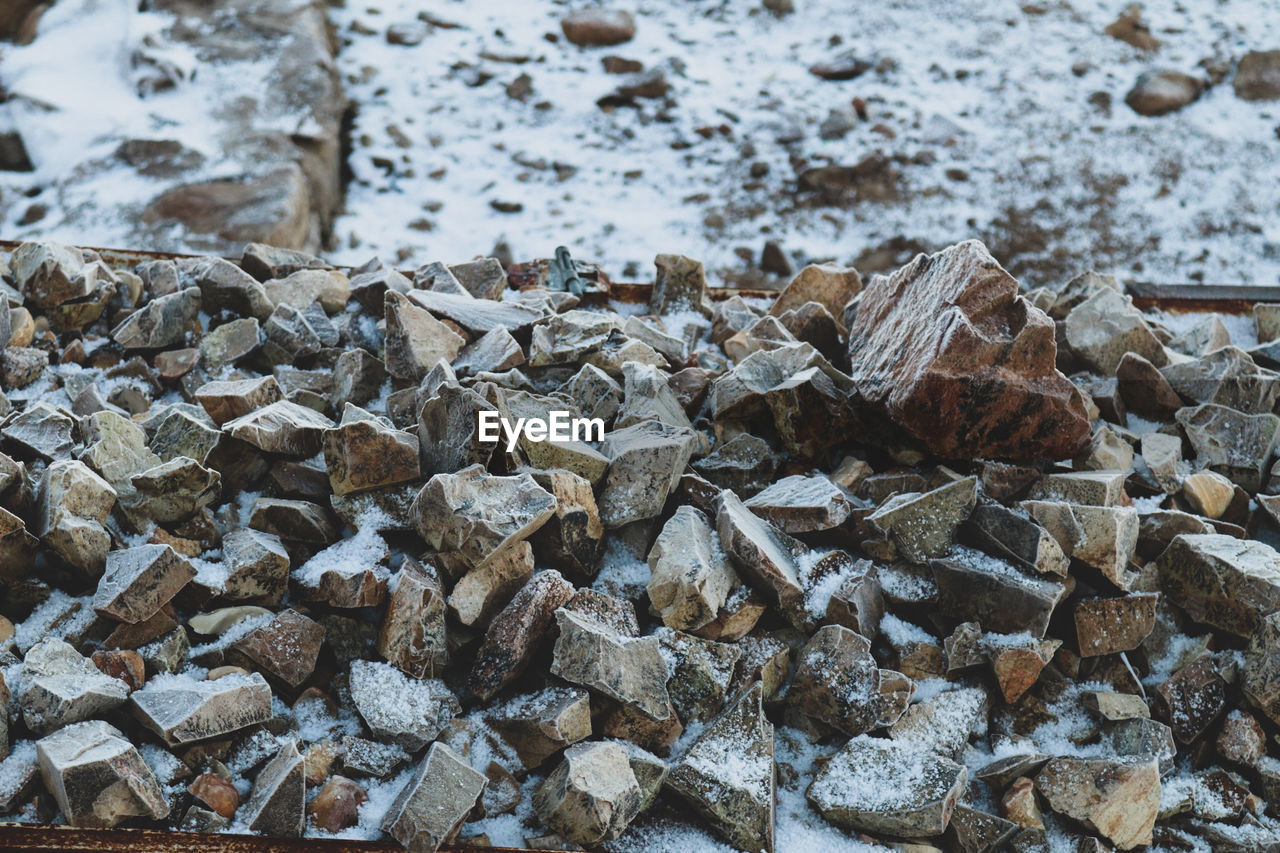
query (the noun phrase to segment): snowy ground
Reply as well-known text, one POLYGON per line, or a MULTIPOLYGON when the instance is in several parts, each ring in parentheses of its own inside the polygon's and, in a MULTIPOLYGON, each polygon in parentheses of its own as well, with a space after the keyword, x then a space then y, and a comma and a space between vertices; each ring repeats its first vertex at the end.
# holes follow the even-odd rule
MULTIPOLYGON (((1102 33, 1124 7, 1122 0, 1040 2, 907 0, 856 5, 844 0, 795 0, 796 12, 779 20, 752 0, 638 0, 636 40, 613 48, 578 48, 560 36, 559 20, 572 6, 551 0, 351 0, 332 9, 344 82, 356 108, 347 210, 333 234, 333 258, 359 263, 376 254, 410 263, 487 254, 504 237, 517 259, 548 255, 557 243, 600 261, 615 278, 648 278, 658 251, 682 251, 701 258, 726 281, 749 281, 765 239, 777 238, 795 262, 826 258, 857 262, 864 271, 896 265, 915 252, 977 235, 1028 284, 1052 284, 1090 265, 1138 281, 1275 283, 1280 277, 1280 105, 1237 100, 1227 78, 1187 109, 1161 118, 1141 118, 1122 102, 1138 73, 1154 67, 1200 73, 1214 61, 1228 68, 1247 50, 1279 47, 1280 1, 1151 0, 1142 13, 1162 46, 1151 55, 1102 33), (798 171, 825 163, 853 165, 877 151, 891 160, 896 198, 883 201, 796 192, 798 171), (600 67, 610 54, 666 69, 669 98, 605 112, 595 102, 621 82, 600 67), (878 67, 849 82, 823 82, 807 66, 849 49, 878 67), (866 101, 866 114, 843 139, 820 139, 819 127, 832 110, 849 112, 854 97, 866 101), (419 13, 459 27, 432 26, 416 47, 388 44, 386 28, 415 22, 419 13), (525 73, 533 94, 516 101, 504 89, 525 73)), ((257 85, 203 68, 189 86, 145 100, 135 97, 125 48, 165 26, 166 15, 120 0, 60 0, 41 27, 64 26, 59 40, 0 50, 0 82, 50 108, 12 99, 6 107, 31 142, 35 173, 0 173, 0 237, 50 236, 83 244, 114 245, 141 239, 127 215, 156 193, 156 184, 110 164, 118 139, 159 129, 196 150, 214 147, 201 115, 235 89, 257 85), (41 220, 21 224, 35 202, 50 208, 41 220)))

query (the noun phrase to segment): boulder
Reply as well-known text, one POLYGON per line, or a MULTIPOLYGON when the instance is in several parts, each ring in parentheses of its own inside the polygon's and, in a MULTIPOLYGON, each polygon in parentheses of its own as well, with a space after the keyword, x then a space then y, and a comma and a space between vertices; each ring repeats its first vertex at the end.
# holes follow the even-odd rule
POLYGON ((153 773, 132 743, 117 729, 103 721, 94 720, 74 724, 39 740, 36 745, 41 777, 67 822, 72 827, 109 828, 135 816, 157 821, 169 815, 169 804, 153 773))
POLYGON ((533 797, 534 811, 544 824, 572 843, 593 845, 618 838, 640 812, 642 790, 631 768, 629 752, 620 744, 611 742, 585 742, 568 747, 562 761, 537 788, 533 797))
POLYGON ((1059 757, 1050 760, 1035 778, 1035 786, 1053 811, 1080 821, 1121 850, 1128 850, 1151 844, 1153 827, 1161 804, 1160 770, 1155 758, 1124 760, 1059 757))
POLYGON ((1272 101, 1280 99, 1280 50, 1267 50, 1265 51, 1249 51, 1241 59, 1237 67, 1233 85, 1236 96, 1244 100, 1255 101, 1272 101))

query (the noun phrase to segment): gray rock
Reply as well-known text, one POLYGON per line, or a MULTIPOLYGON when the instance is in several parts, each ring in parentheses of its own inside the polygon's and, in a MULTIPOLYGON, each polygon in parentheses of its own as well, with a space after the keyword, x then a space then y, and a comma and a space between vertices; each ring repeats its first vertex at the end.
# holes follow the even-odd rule
POLYGON ((610 314, 583 310, 573 310, 553 315, 545 322, 535 326, 532 333, 529 354, 529 364, 534 367, 577 363, 593 353, 598 352, 620 328, 620 321, 610 314))
POLYGON ((80 252, 74 248, 50 241, 23 242, 13 251, 9 262, 17 288, 37 309, 51 309, 70 301, 83 299, 95 293, 98 266, 92 264, 86 265, 80 252))
POLYGON ((599 570, 604 548, 604 530, 591 482, 568 470, 553 469, 546 471, 532 471, 532 475, 538 484, 553 495, 556 501, 555 512, 531 538, 535 553, 541 561, 558 566, 579 578, 593 578, 599 570))
POLYGON ((939 693, 922 702, 912 704, 902 716, 889 730, 890 737, 896 742, 950 759, 959 760, 975 731, 980 731, 988 713, 988 699, 986 691, 980 688, 962 687, 939 693))
POLYGON ((466 341, 449 327, 435 318, 430 312, 410 302, 409 298, 395 290, 388 290, 385 297, 386 346, 385 357, 386 369, 389 374, 400 379, 420 381, 438 361, 451 362, 456 358, 466 341))
POLYGON ((666 785, 678 794, 722 836, 741 849, 762 849, 770 853, 774 850, 776 771, 774 759, 774 727, 764 714, 762 689, 758 681, 743 691, 721 715, 708 726, 670 771, 666 785))
POLYGON ((504 415, 502 411, 474 390, 453 384, 444 384, 421 406, 417 415, 418 435, 421 453, 421 471, 423 475, 449 474, 475 464, 487 466, 501 440, 481 441, 479 430, 480 412, 492 411, 504 415))
POLYGON ((1193 619, 1244 639, 1251 637, 1265 618, 1280 609, 1280 554, 1266 544, 1215 533, 1211 534, 1182 534, 1175 537, 1156 563, 1161 589, 1169 600, 1182 609, 1193 619))
POLYGON ((201 306, 201 293, 199 289, 192 287, 154 299, 131 314, 112 330, 111 335, 124 349, 160 349, 180 344, 184 340, 187 326, 196 318, 201 306))
POLYGON ((409 753, 394 744, 384 744, 358 737, 344 736, 340 745, 343 769, 347 773, 354 776, 369 777, 385 780, 411 759, 409 753))
POLYGON ((1068 556, 1050 532, 1023 514, 988 499, 980 499, 962 529, 963 536, 988 552, 1040 574, 1066 576, 1069 566, 1068 556))
POLYGON ((430 678, 443 671, 449 659, 445 618, 445 594, 435 570, 407 557, 402 564, 389 600, 378 640, 378 652, 392 664, 414 678, 430 678))
POLYGON ((629 753, 619 744, 611 742, 589 742, 576 744, 566 750, 563 761, 551 772, 533 794, 533 808, 542 822, 571 842, 593 845, 618 838, 640 812, 642 790, 632 770, 629 753))
POLYGON ((285 304, 276 306, 262 327, 263 339, 263 353, 273 365, 289 365, 316 356, 326 345, 325 337, 330 337, 327 327, 328 323, 307 311, 285 304))
POLYGON ((295 690, 310 677, 315 668, 325 630, 318 623, 290 608, 277 615, 268 623, 250 631, 230 645, 229 650, 246 659, 252 666, 295 690))
POLYGON ((253 832, 272 837, 300 837, 306 828, 305 797, 306 789, 303 760, 294 742, 290 741, 280 751, 258 774, 240 817, 253 832))
POLYGON ((23 661, 18 701, 25 725, 37 734, 46 734, 62 727, 106 713, 123 704, 129 695, 129 687, 120 680, 104 674, 88 659, 81 656, 71 645, 55 637, 46 637, 28 650, 23 661))
POLYGON ((933 560, 930 564, 938 590, 938 609, 945 615, 965 621, 978 621, 985 629, 1005 633, 1027 631, 1035 638, 1043 637, 1054 609, 1066 595, 1067 589, 1063 584, 1027 574, 1011 564, 966 548, 958 548, 948 558, 933 560))
MULTIPOLYGON (((1177 747, 1172 729, 1163 723, 1144 717, 1134 717, 1129 719, 1117 721, 1109 733, 1110 744, 1118 756, 1125 757, 1130 756, 1147 758, 1154 757, 1159 761, 1161 775, 1172 771, 1177 753, 1177 747)), ((1146 705, 1137 697, 1133 697, 1140 704, 1146 705)))
POLYGON ((749 509, 786 533, 804 533, 831 529, 843 524, 853 508, 844 492, 826 477, 818 476, 793 475, 782 479, 748 499, 745 504, 749 509))
POLYGON ((223 597, 233 601, 259 601, 269 604, 278 602, 287 590, 290 565, 289 556, 280 538, 275 535, 247 528, 236 528, 223 535, 223 562, 227 573, 222 592, 223 597))
POLYGON ((1167 365, 1159 371, 1173 389, 1183 398, 1194 403, 1221 405, 1247 414, 1271 412, 1280 393, 1280 373, 1259 368, 1248 354, 1234 346, 1225 346, 1196 359, 1167 365))
POLYGON ((155 820, 168 816, 170 807, 153 773, 134 746, 115 728, 105 722, 94 720, 67 727, 38 741, 36 747, 42 777, 46 788, 52 794, 68 824, 75 827, 110 828, 129 818, 139 817, 155 820))
POLYGON ((849 735, 855 735, 894 724, 902 716, 914 692, 914 683, 900 673, 880 669, 871 653, 871 645, 864 637, 843 626, 829 624, 816 631, 798 655, 796 674, 787 693, 789 703, 802 714, 832 726, 849 735))
POLYGON ((503 327, 492 329, 464 347, 453 361, 453 367, 458 376, 463 377, 485 372, 500 372, 523 365, 526 360, 523 350, 513 336, 503 327))
POLYGON ((669 384, 670 375, 652 365, 629 362, 623 365, 624 389, 624 399, 615 419, 615 429, 621 429, 650 418, 675 427, 690 427, 690 422, 669 384))
POLYGON ((1135 353, 1158 367, 1165 366, 1167 359, 1163 347, 1141 313, 1127 296, 1108 288, 1102 288, 1071 310, 1065 320, 1064 328, 1066 341, 1072 352, 1104 376, 1114 376, 1122 358, 1127 353, 1135 353))
POLYGON ((317 301, 329 315, 344 310, 350 294, 350 282, 345 273, 335 270, 304 268, 291 271, 283 275, 278 274, 265 281, 263 285, 268 297, 278 306, 288 305, 302 310, 317 301))
POLYGON ((667 686, 673 704, 683 722, 706 722, 721 711, 730 692, 741 651, 737 645, 717 642, 678 631, 660 629, 656 634, 660 639, 671 673, 667 686))
POLYGON ((692 507, 681 505, 665 524, 648 554, 650 577, 647 585, 651 604, 668 627, 683 630, 697 629, 713 620, 724 605, 732 588, 738 584, 738 580, 721 545, 717 534, 704 514, 692 507))
POLYGON ((283 540, 315 544, 326 546, 340 539, 340 531, 328 512, 320 505, 306 501, 262 497, 255 500, 251 508, 250 525, 253 529, 277 536, 283 540))
POLYGON ((168 545, 148 544, 111 552, 107 557, 106 570, 98 585, 93 601, 93 607, 97 613, 123 622, 138 623, 152 616, 187 584, 197 574, 191 564, 168 545))
POLYGON ((362 271, 350 277, 350 294, 368 310, 379 316, 384 314, 386 292, 390 290, 404 294, 413 288, 413 282, 395 269, 381 266, 381 262, 377 260, 378 267, 370 270, 368 263, 362 271))
POLYGON ((418 751, 430 744, 461 710, 457 699, 442 681, 411 679, 389 664, 357 659, 350 666, 350 691, 356 709, 375 737, 397 744, 412 752, 418 751))
POLYGON ((741 495, 754 495, 773 481, 778 462, 777 456, 767 442, 753 435, 740 433, 719 446, 711 453, 692 463, 694 470, 718 487, 732 490, 741 495))
POLYGON ((1195 449, 1198 463, 1206 465, 1251 492, 1259 490, 1263 482, 1263 475, 1280 432, 1280 418, 1269 412, 1251 415, 1220 405, 1206 404, 1191 408, 1179 409, 1177 419, 1195 449))
POLYGON ((977 481, 975 477, 966 477, 922 494, 906 493, 889 499, 865 519, 892 540, 899 554, 909 562, 923 564, 934 558, 945 556, 951 549, 959 525, 968 518, 975 505, 977 494, 977 481))
POLYGON ((179 456, 131 476, 130 481, 136 493, 136 509, 147 517, 160 524, 175 524, 189 519, 203 508, 216 502, 221 493, 221 476, 218 471, 208 469, 190 457, 179 456))
POLYGON ((456 582, 447 600, 448 613, 457 623, 467 627, 484 624, 493 613, 507 603, 510 599, 533 575, 534 559, 532 547, 528 541, 520 541, 504 547, 481 564, 467 571, 456 582))
POLYGON ((473 569, 496 557, 503 549, 523 540, 545 523, 555 510, 555 498, 526 474, 504 477, 490 475, 479 465, 473 465, 454 474, 445 473, 433 475, 415 500, 411 511, 417 531, 428 544, 437 551, 456 552, 464 563, 473 569))
POLYGON ((598 497, 601 519, 605 527, 611 529, 659 515, 668 497, 676 487, 694 449, 697 435, 689 428, 669 426, 656 421, 646 421, 608 433, 599 449, 611 461, 598 497))
POLYGON ((555 613, 560 632, 555 644, 551 672, 566 681, 582 686, 634 708, 655 721, 666 720, 671 714, 671 704, 666 685, 668 674, 657 637, 628 637, 603 622, 562 608, 555 613))
POLYGON ((504 328, 515 335, 544 318, 542 312, 518 303, 475 298, 471 296, 418 289, 414 289, 408 293, 408 298, 431 313, 450 320, 474 335, 483 334, 495 328, 504 328))
POLYGON ((493 300, 500 300, 507 285, 507 275, 500 261, 492 256, 449 266, 449 270, 464 289, 474 297, 493 300))
POLYGON ((721 492, 717 513, 716 525, 722 547, 731 558, 742 576, 759 590, 771 598, 792 618, 802 618, 804 593, 799 574, 798 558, 806 550, 802 544, 755 515, 730 491, 721 492))
POLYGON ((828 821, 843 828, 902 837, 932 837, 941 835, 946 829, 954 809, 967 784, 967 772, 964 767, 946 758, 897 742, 871 738, 863 735, 847 742, 816 775, 806 794, 807 798, 828 821))
POLYGON ((60 460, 50 463, 41 478, 38 491, 39 499, 35 532, 45 544, 67 563, 95 576, 103 570, 112 541, 104 525, 116 501, 116 490, 79 460, 60 460))
POLYGON ((619 383, 595 365, 584 364, 577 373, 557 389, 562 394, 576 403, 585 417, 602 419, 608 424, 613 420, 620 406, 622 398, 622 388, 619 383))
POLYGON ((487 784, 485 775, 472 769, 463 758, 442 743, 434 743, 414 773, 388 809, 382 821, 382 829, 412 853, 433 853, 456 837, 463 823, 479 802, 487 784))
POLYGON ((265 452, 301 457, 310 457, 320 451, 325 431, 335 428, 333 421, 314 410, 287 400, 281 400, 227 422, 222 426, 225 432, 265 452))
POLYGON ((1280 613, 1273 613, 1265 617, 1256 628, 1245 652, 1241 676, 1243 693, 1247 700, 1273 722, 1280 722, 1280 613))
POLYGON ((1134 582, 1134 573, 1128 567, 1135 553, 1140 531, 1139 517, 1136 508, 1121 506, 1097 506, 1047 501, 1024 501, 1022 507, 1052 534, 1067 555, 1097 569, 1110 581, 1122 590, 1131 589, 1134 582))
POLYGON ((333 369, 334 379, 330 400, 335 410, 342 411, 347 403, 363 407, 379 396, 387 379, 387 374, 384 363, 362 348, 353 348, 345 351, 338 357, 333 369))
POLYGON ((232 364, 256 350, 261 343, 261 328, 257 318, 249 317, 234 320, 224 323, 211 331, 202 338, 199 345, 201 364, 208 370, 215 371, 232 364))
POLYGON ((8 419, 0 433, 6 440, 11 441, 48 460, 56 461, 70 459, 74 442, 72 437, 75 421, 69 414, 42 401, 38 401, 26 407, 20 414, 8 419))
POLYGON ((144 726, 157 734, 172 746, 223 736, 271 719, 271 690, 262 676, 255 673, 251 675, 229 674, 212 681, 200 681, 187 676, 159 677, 150 679, 144 688, 134 692, 130 699, 134 714, 144 726))
POLYGON ((590 698, 586 690, 567 687, 550 687, 536 693, 517 696, 509 702, 486 712, 485 720, 516 752, 525 769, 535 769, 556 753, 591 736, 592 730, 590 698))

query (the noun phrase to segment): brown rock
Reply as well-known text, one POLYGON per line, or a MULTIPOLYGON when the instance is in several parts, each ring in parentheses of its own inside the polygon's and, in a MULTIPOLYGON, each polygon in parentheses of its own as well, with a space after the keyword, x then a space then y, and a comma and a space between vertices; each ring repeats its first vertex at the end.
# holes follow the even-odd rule
POLYGON ((561 469, 531 472, 536 482, 556 498, 555 512, 531 538, 535 552, 542 561, 561 567, 576 576, 585 579, 593 578, 598 571, 604 547, 604 531, 591 483, 573 472, 561 469))
POLYGON ((248 633, 231 645, 232 650, 241 654, 261 670, 292 688, 296 688, 309 678, 314 670, 325 632, 324 628, 314 621, 290 608, 266 624, 248 633))
POLYGON ((378 652, 396 667, 415 678, 429 678, 443 672, 448 662, 448 649, 445 619, 445 595, 435 570, 407 557, 402 564, 394 590, 388 603, 378 640, 378 652))
POLYGON ((1146 418, 1163 422, 1171 420, 1177 410, 1184 405, 1181 399, 1155 365, 1135 352, 1125 352, 1118 364, 1115 372, 1118 388, 1127 410, 1146 418))
POLYGON ((433 853, 454 839, 465 820, 479 802, 487 782, 485 775, 468 766, 467 762, 443 743, 434 743, 410 779, 387 811, 381 828, 412 853, 433 853))
POLYGON ((1174 538, 1157 562, 1162 592, 1192 618, 1245 639, 1249 638, 1266 616, 1280 609, 1280 554, 1262 542, 1245 541, 1217 533, 1211 534, 1183 534, 1174 538))
POLYGON ((1246 711, 1234 710, 1227 714, 1217 740, 1218 751, 1226 760, 1245 766, 1254 766, 1267 752, 1266 733, 1256 719, 1246 711))
POLYGON ((188 787, 188 792, 215 812, 225 818, 232 819, 240 803, 240 795, 232 783, 213 773, 207 772, 197 777, 188 787))
POLYGON ((472 626, 486 623, 491 615, 510 601, 511 597, 533 576, 534 560, 532 546, 526 541, 520 541, 501 549, 479 566, 470 570, 457 581, 447 600, 448 612, 462 626, 472 626))
POLYGON ((334 493, 340 495, 417 480, 420 476, 418 439, 412 434, 391 428, 348 403, 341 425, 324 433, 322 445, 330 483, 334 493))
POLYGON ((195 397, 216 424, 220 426, 283 399, 283 392, 275 378, 270 376, 256 379, 250 379, 208 382, 195 391, 195 397))
POLYGON ((788 693, 789 701, 803 714, 833 726, 850 736, 891 725, 901 717, 914 691, 914 684, 899 673, 878 669, 869 641, 843 626, 829 625, 819 629, 800 653, 796 673, 788 693))
POLYGON ((1035 778, 1036 787, 1045 798, 1052 810, 1080 821, 1123 851, 1152 843, 1152 831, 1159 808, 1161 791, 1159 766, 1154 758, 1129 760, 1063 758, 1053 758, 1035 778))
POLYGON ((561 19, 561 27, 567 39, 575 45, 588 47, 611 46, 627 42, 634 38, 636 27, 634 19, 630 13, 622 10, 603 8, 584 8, 570 13, 561 19))
POLYGON ((368 797, 364 789, 354 781, 339 775, 335 775, 328 778, 320 790, 307 805, 307 814, 314 825, 332 834, 356 825, 359 819, 359 807, 367 801, 368 797))
POLYGON ((1119 598, 1094 598, 1077 602, 1074 612, 1078 648, 1082 657, 1110 654, 1135 649, 1145 640, 1154 627, 1158 595, 1153 593, 1135 593, 1119 598))
POLYGON ((483 702, 489 701, 526 668, 542 640, 547 636, 557 611, 574 596, 575 588, 553 569, 537 574, 516 594, 508 605, 491 621, 467 682, 468 690, 483 702))
POLYGON ((882 407, 890 418, 941 456, 985 456, 1024 459, 1039 457, 1062 458, 1073 456, 1089 438, 1089 425, 1080 393, 1056 370, 1053 323, 1018 294, 1017 282, 974 240, 930 256, 921 256, 889 277, 877 277, 864 289, 850 336, 851 374, 861 396, 882 407))
POLYGON ((1227 685, 1215 666, 1212 656, 1206 652, 1177 671, 1158 688, 1156 703, 1160 714, 1168 723, 1178 741, 1185 744, 1191 743, 1202 734, 1225 709, 1227 685))
POLYGON ((102 650, 93 653, 91 660, 103 673, 119 679, 127 685, 131 691, 140 689, 145 682, 145 668, 142 656, 133 650, 102 650))
POLYGON ((1034 783, 1030 778, 1022 776, 1013 781, 1001 799, 1001 813, 1007 819, 1024 827, 1044 828, 1043 817, 1035 794, 1034 783))
POLYGON ((1233 84, 1236 96, 1242 99, 1254 101, 1272 101, 1280 99, 1280 49, 1266 51, 1251 51, 1245 54, 1239 62, 1233 84))
POLYGON ((550 672, 571 683, 580 685, 617 701, 634 707, 656 722, 669 718, 671 703, 667 691, 667 669, 656 636, 632 637, 621 634, 611 626, 590 617, 584 617, 562 607, 555 614, 560 630, 555 646, 550 672))
POLYGON ((534 810, 542 822, 568 840, 576 843, 593 845, 618 838, 639 813, 642 800, 642 791, 630 765, 629 753, 620 744, 609 742, 586 742, 570 747, 561 763, 535 791, 533 799, 534 810))
POLYGON ((177 594, 197 573, 190 563, 166 545, 143 545, 108 553, 106 571, 99 582, 93 603, 95 611, 102 615, 125 622, 134 623, 146 620, 177 594))
POLYGON ((68 824, 75 827, 110 828, 129 818, 144 817, 154 820, 168 816, 169 806, 154 775, 134 746, 115 728, 102 721, 92 720, 68 726, 38 741, 36 747, 45 788, 52 794, 68 824))
POLYGON ((525 769, 535 769, 557 752, 590 736, 592 732, 591 707, 588 693, 582 689, 563 687, 549 687, 535 694, 516 697, 509 703, 494 708, 485 715, 486 722, 515 750, 525 769))
POLYGON ((244 819, 250 830, 264 835, 284 837, 297 837, 303 834, 305 827, 305 783, 302 758, 292 740, 259 772, 245 806, 244 819))
POLYGON ((1013 638, 1000 637, 999 641, 986 643, 987 652, 996 681, 1006 702, 1012 705, 1035 684, 1044 668, 1052 659, 1054 653, 1061 644, 1061 640, 1022 638, 1015 634, 1013 638))

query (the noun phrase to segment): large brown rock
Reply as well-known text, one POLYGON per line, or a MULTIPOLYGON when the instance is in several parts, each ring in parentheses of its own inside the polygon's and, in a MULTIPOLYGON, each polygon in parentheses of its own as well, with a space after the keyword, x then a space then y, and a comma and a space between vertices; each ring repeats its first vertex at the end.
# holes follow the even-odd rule
POLYGON ((850 331, 851 374, 861 396, 882 408, 889 418, 940 455, 952 457, 1063 458, 1077 454, 1091 435, 1083 397, 1055 367, 1054 323, 1018 294, 1018 285, 978 241, 967 241, 930 256, 921 255, 888 277, 876 276, 861 294, 857 316, 850 331))
POLYGON ((1160 771, 1155 757, 1130 760, 1071 758, 1062 757, 1051 760, 1035 778, 1036 786, 1052 810, 1080 821, 1123 851, 1151 843, 1153 829, 1161 799, 1160 771))
POLYGON ((1245 639, 1250 637, 1264 618, 1280 609, 1280 554, 1263 542, 1239 540, 1226 534, 1183 534, 1176 537, 1157 561, 1161 588, 1169 600, 1177 604, 1193 619, 1245 639))
POLYGON ((39 741, 36 749, 45 786, 52 794, 67 822, 74 827, 108 828, 136 815, 156 820, 169 814, 169 806, 153 773, 134 746, 116 729, 103 721, 93 720, 69 726, 39 741))

